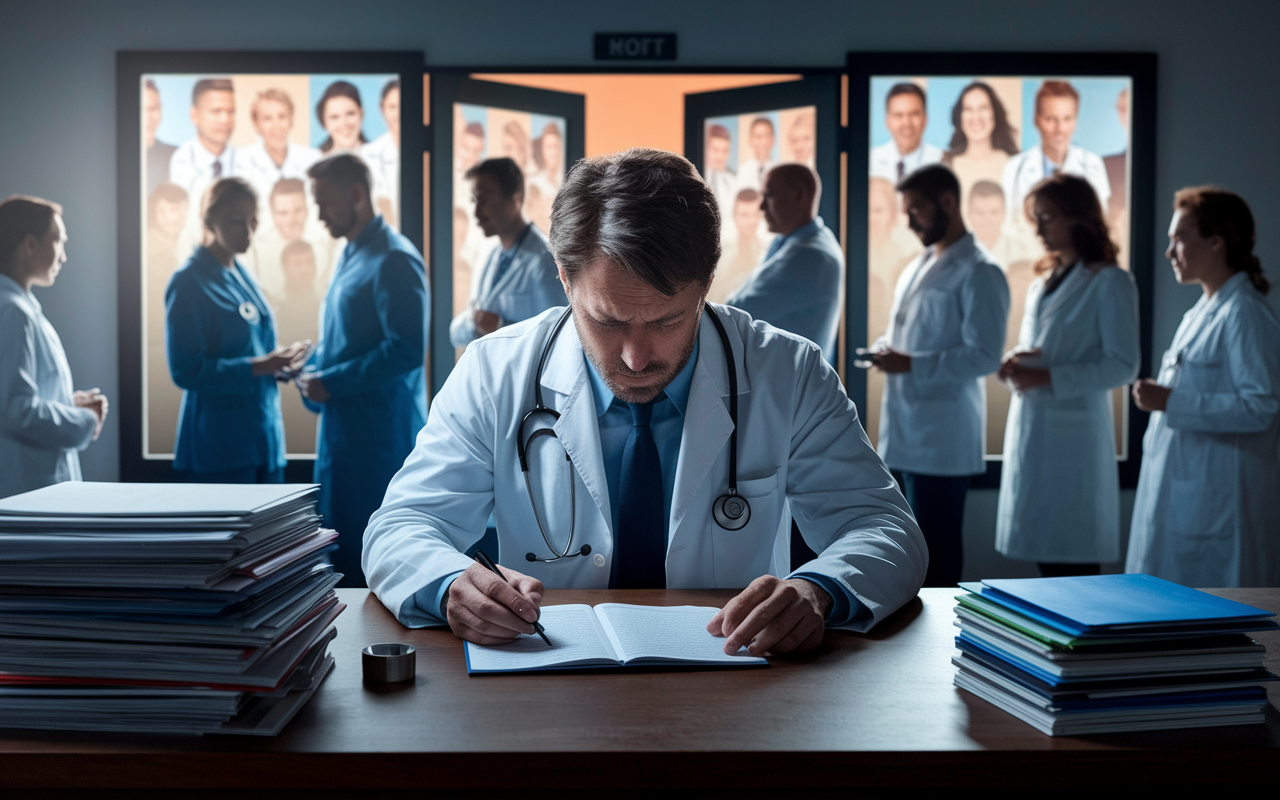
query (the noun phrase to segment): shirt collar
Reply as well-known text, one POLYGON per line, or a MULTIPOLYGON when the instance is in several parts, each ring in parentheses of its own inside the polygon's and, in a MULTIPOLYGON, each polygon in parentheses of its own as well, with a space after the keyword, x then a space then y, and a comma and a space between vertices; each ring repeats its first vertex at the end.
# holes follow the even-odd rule
POLYGON ((6 294, 10 294, 21 298, 27 302, 33 304, 36 309, 40 309, 40 304, 32 292, 23 288, 21 284, 7 274, 0 273, 0 295, 6 294))
MULTIPOLYGON (((699 345, 695 337, 694 349, 685 365, 666 388, 662 392, 672 403, 681 416, 685 415, 694 367, 697 361, 699 345)), ((583 358, 586 363, 592 386, 598 418, 603 416, 613 403, 615 396, 605 383, 584 351, 583 358)))

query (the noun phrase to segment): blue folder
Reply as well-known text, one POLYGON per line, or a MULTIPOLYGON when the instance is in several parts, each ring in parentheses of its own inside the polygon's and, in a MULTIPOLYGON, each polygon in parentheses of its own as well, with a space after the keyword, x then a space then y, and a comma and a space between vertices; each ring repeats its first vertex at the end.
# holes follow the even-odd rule
POLYGON ((1021 579, 990 579, 979 583, 961 583, 962 588, 1045 624, 1078 636, 1104 636, 1149 631, 1173 633, 1266 630, 1280 628, 1271 618, 1274 613, 1186 587, 1145 574, 1125 574, 1021 579))

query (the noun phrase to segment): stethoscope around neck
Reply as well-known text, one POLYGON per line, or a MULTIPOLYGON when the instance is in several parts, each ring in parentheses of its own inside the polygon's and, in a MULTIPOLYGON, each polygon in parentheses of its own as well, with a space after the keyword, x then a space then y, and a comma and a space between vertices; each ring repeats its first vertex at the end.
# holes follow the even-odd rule
MULTIPOLYGON (((557 437, 552 427, 542 427, 525 435, 526 426, 539 415, 548 415, 557 422, 560 417, 558 412, 544 404, 541 389, 541 379, 553 346, 560 332, 571 315, 572 309, 568 307, 556 322, 542 350, 534 378, 535 406, 523 416, 518 430, 517 447, 519 461, 536 523, 549 551, 553 554, 551 558, 540 558, 533 552, 526 553, 526 561, 548 563, 591 554, 591 545, 584 544, 576 552, 572 552, 576 525, 576 485, 572 460, 566 450, 566 469, 569 477, 571 514, 569 536, 563 549, 557 549, 552 543, 542 518, 539 514, 532 487, 528 461, 528 452, 531 445, 539 436, 557 437)), ((749 502, 737 493, 736 473, 738 420, 737 415, 737 377, 732 348, 725 328, 710 304, 705 304, 706 315, 710 318, 717 331, 726 357, 729 387, 729 413, 733 427, 729 444, 728 491, 715 500, 712 507, 713 517, 719 526, 730 531, 740 530, 749 522, 751 512, 749 502)))

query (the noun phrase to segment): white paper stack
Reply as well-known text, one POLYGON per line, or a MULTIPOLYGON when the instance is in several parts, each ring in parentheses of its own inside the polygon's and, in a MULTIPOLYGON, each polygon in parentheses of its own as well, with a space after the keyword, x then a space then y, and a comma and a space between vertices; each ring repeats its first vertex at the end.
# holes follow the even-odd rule
POLYGON ((0 500, 0 723, 7 727, 198 734, 209 732, 268 734, 278 733, 333 667, 327 648, 335 633, 331 623, 344 608, 333 590, 339 579, 327 557, 338 535, 321 527, 315 505, 319 487, 307 485, 129 484, 69 482, 0 500))

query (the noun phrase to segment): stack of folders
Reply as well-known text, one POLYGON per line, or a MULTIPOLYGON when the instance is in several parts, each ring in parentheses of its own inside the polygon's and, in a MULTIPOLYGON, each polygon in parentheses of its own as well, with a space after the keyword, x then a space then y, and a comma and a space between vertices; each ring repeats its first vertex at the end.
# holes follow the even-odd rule
POLYGON ((336 634, 331 624, 344 608, 333 589, 340 578, 328 560, 338 534, 320 527, 316 506, 318 487, 305 485, 122 484, 69 482, 0 500, 0 723, 3 727, 188 734, 212 732, 275 735, 303 705, 333 666, 327 646, 336 634))
POLYGON ((1272 613, 1146 575, 1134 574, 1034 579, 1006 579, 960 584, 968 592, 957 598, 956 684, 1051 736, 1263 723, 1268 700, 1263 684, 1279 678, 1262 667, 1265 648, 1245 634, 1278 629, 1272 613))

